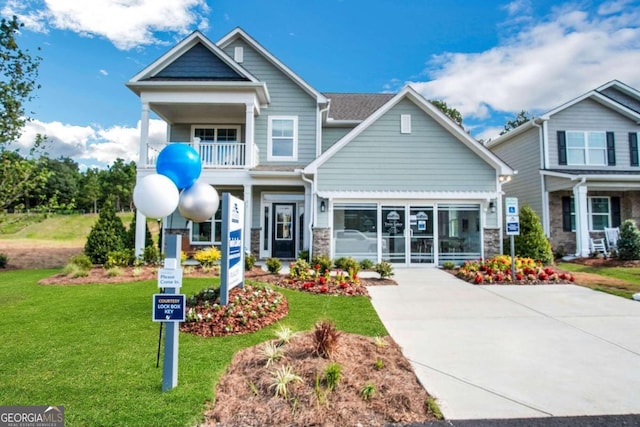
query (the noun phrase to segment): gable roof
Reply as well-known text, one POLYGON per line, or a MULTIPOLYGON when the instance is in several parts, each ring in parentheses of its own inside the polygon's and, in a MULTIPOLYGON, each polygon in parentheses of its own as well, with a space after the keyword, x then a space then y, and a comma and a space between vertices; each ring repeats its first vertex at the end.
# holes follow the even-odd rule
POLYGON ((503 143, 533 127, 541 124, 542 122, 550 120, 551 116, 560 112, 586 99, 591 99, 633 120, 640 125, 640 91, 633 88, 617 80, 613 80, 595 89, 589 91, 561 105, 550 110, 536 118, 533 118, 527 122, 487 143, 487 147, 494 147, 503 143))
POLYGON ((310 85, 274 56, 255 40, 239 27, 237 27, 229 33, 221 38, 216 44, 221 50, 225 48, 237 39, 241 39, 264 57, 268 61, 290 78, 319 103, 323 104, 327 102, 327 98, 310 85))
POLYGON ((349 93, 323 93, 330 100, 330 106, 327 115, 327 121, 362 121, 368 117, 395 96, 395 94, 367 94, 363 93, 359 94, 349 93))
POLYGON ((411 101, 419 107, 423 111, 485 161, 497 170, 500 175, 514 175, 516 172, 493 153, 473 138, 436 107, 428 101, 408 84, 403 90, 394 96, 341 139, 332 146, 304 169, 304 173, 311 174, 315 174, 320 167, 359 135, 372 124, 374 123, 402 100, 407 99, 411 101))

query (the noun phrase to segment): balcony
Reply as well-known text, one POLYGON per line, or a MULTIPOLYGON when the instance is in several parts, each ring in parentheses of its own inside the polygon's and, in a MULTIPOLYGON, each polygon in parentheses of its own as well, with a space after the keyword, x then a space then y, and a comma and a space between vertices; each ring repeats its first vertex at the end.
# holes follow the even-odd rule
POLYGON ((248 164, 247 149, 247 144, 240 142, 209 142, 196 140, 192 142, 171 142, 160 144, 147 144, 147 166, 151 167, 155 166, 157 157, 164 147, 169 144, 176 143, 186 144, 194 148, 200 155, 202 165, 204 169, 246 169, 254 167, 258 165, 259 152, 258 147, 254 144, 251 145, 252 152, 248 164))

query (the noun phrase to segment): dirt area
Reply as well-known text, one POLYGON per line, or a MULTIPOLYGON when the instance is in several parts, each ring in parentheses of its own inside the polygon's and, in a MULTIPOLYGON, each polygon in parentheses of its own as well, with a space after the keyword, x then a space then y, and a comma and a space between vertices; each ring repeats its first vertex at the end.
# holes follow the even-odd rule
POLYGON ((8 259, 7 265, 7 269, 59 268, 67 264, 69 259, 74 256, 83 252, 83 246, 76 243, 70 243, 62 241, 58 242, 31 240, 0 240, 0 253, 6 254, 8 259))
MULTIPOLYGON (((627 281, 610 277, 584 272, 573 272, 575 283, 589 287, 601 285, 602 286, 609 286, 615 288, 619 288, 626 289, 630 283, 627 281)), ((614 258, 594 257, 592 258, 580 258, 570 261, 570 262, 587 266, 596 267, 640 267, 640 260, 628 261, 624 261, 614 258)))

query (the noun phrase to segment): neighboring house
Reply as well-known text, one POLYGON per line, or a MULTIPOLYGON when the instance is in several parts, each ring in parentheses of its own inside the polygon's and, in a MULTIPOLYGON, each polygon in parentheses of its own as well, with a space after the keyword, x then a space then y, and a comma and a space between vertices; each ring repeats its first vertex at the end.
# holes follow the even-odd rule
MULTIPOLYGON (((245 200, 245 247, 259 258, 294 259, 301 250, 338 257, 389 261, 403 265, 437 265, 449 260, 459 263, 500 253, 502 237, 501 220, 502 183, 515 174, 512 169, 410 87, 406 87, 397 94, 343 94, 318 92, 241 29, 235 29, 215 44, 196 31, 134 77, 126 85, 141 98, 142 110, 140 155, 138 179, 155 172, 154 162, 158 152, 168 143, 190 143, 203 157, 202 178, 220 193, 228 192, 245 200), (168 123, 167 142, 156 146, 149 143, 149 118, 152 111, 168 123)), ((165 233, 183 234, 183 247, 193 248, 220 244, 221 232, 220 211, 208 222, 191 224, 176 212, 163 221, 165 233)), ((143 238, 137 237, 137 253, 141 253, 143 238)), ((144 224, 144 217, 140 214, 138 224, 144 224)), ((143 236, 142 225, 136 233, 143 236)))
POLYGON ((505 188, 506 195, 518 197, 520 206, 528 204, 537 212, 556 252, 586 256, 590 254, 591 239, 604 237, 605 227, 617 227, 625 218, 640 220, 640 171, 638 149, 638 134, 640 130, 640 92, 618 81, 612 81, 547 112, 490 142, 486 145, 502 159, 518 170, 518 174, 505 188))

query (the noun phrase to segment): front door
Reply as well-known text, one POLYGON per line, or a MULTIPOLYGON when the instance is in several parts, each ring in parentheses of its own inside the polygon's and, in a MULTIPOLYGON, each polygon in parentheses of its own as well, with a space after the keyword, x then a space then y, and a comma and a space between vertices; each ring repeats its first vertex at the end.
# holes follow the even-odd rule
POLYGON ((295 213, 296 203, 273 203, 273 213, 272 252, 272 257, 283 259, 295 259, 296 240, 295 213))

